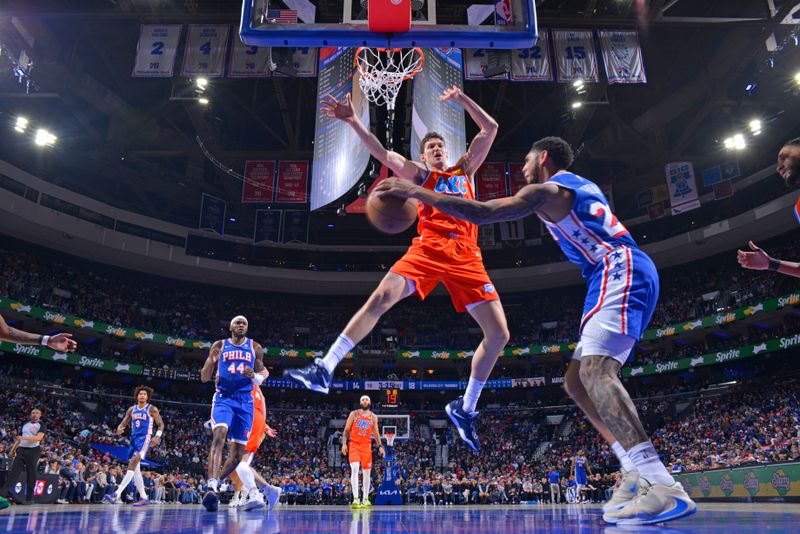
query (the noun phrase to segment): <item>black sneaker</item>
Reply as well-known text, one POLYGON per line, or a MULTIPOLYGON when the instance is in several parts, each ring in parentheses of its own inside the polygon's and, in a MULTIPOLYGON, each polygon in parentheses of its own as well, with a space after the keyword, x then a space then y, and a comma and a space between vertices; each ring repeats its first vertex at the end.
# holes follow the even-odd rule
POLYGON ((477 413, 470 415, 463 410, 463 397, 458 398, 447 405, 445 409, 450 419, 456 427, 462 440, 465 442, 476 452, 480 450, 480 441, 475 428, 475 422, 477 418, 477 413))
POLYGON ((320 359, 315 359, 314 363, 302 368, 288 369, 284 371, 283 377, 296 383, 307 389, 325 394, 328 394, 332 380, 332 376, 325 368, 320 359))
POLYGON ((217 512, 219 505, 219 499, 215 491, 209 490, 203 498, 202 503, 206 510, 210 512, 217 512))

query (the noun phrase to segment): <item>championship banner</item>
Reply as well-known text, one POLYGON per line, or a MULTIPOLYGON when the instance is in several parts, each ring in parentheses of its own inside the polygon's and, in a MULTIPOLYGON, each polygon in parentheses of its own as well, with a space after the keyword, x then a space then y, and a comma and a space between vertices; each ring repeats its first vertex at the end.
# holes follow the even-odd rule
POLYGON ((276 196, 276 202, 281 203, 308 203, 307 193, 309 165, 309 161, 280 161, 278 164, 278 172, 276 196))
POLYGON ((276 161, 245 161, 244 175, 245 179, 243 183, 242 196, 242 203, 271 203, 273 200, 273 194, 275 187, 275 179, 276 161))
POLYGON ((512 55, 515 51, 488 49, 464 49, 464 79, 469 80, 507 80, 511 69, 512 59, 512 55))
POLYGON ((747 467, 681 474, 675 476, 693 500, 701 501, 705 499, 722 500, 727 499, 738 502, 755 498, 773 500, 788 497, 800 498, 800 463, 777 463, 747 467))
MULTIPOLYGON (((312 178, 311 191, 311 210, 319 209, 339 199, 358 183, 369 161, 369 152, 348 124, 324 116, 320 106, 315 104, 316 108, 314 153, 311 174, 312 178)), ((354 71, 355 49, 349 48, 322 48, 320 52, 317 101, 330 93, 341 102, 347 93, 352 93, 352 102, 356 113, 364 124, 369 125, 369 102, 363 96, 358 83, 354 83, 353 75, 354 71)))
POLYGON ((280 233, 282 217, 282 210, 256 210, 255 217, 254 236, 253 240, 254 244, 269 242, 278 243, 280 240, 280 233))
POLYGON ((642 84, 647 83, 638 32, 634 30, 619 31, 615 30, 600 30, 599 33, 602 53, 609 84, 642 84))
POLYGON ((230 25, 189 25, 188 38, 185 46, 182 76, 189 77, 200 75, 210 77, 220 77, 224 75, 224 66, 230 29, 230 25))
POLYGON ((586 82, 599 82, 597 59, 594 46, 593 32, 589 30, 585 31, 577 30, 551 30, 555 46, 556 61, 558 72, 558 82, 570 82, 580 80, 586 82))
POLYGON ((288 210, 284 212, 284 222, 282 232, 282 237, 281 242, 286 243, 296 242, 299 243, 307 243, 309 227, 310 215, 308 211, 292 210, 288 210))
POLYGON ((476 196, 478 200, 484 201, 503 197, 507 196, 506 175, 505 163, 486 162, 475 172, 476 190, 476 196))
POLYGON ((554 80, 554 76, 553 71, 549 45, 550 39, 549 30, 543 29, 539 35, 535 46, 529 49, 515 50, 511 50, 511 81, 530 81, 549 82, 554 80))
POLYGON ((425 68, 413 78, 412 130, 409 159, 419 160, 419 143, 426 133, 436 131, 443 135, 451 160, 447 165, 453 165, 459 157, 466 152, 465 113, 463 108, 451 103, 440 102, 439 98, 444 88, 455 86, 463 89, 462 60, 462 53, 460 49, 451 49, 450 53, 437 49, 424 49, 425 57, 425 68))
POLYGON ((247 45, 238 38, 234 31, 233 45, 229 60, 228 73, 228 77, 233 78, 264 78, 270 76, 269 63, 269 48, 247 45))
POLYGON ((133 77, 172 77, 176 55, 182 29, 182 25, 141 25, 134 68, 132 73, 133 77))
POLYGON ((515 195, 519 190, 528 185, 523 172, 524 164, 512 163, 508 163, 509 177, 509 183, 510 195, 515 195))
POLYGON ((224 225, 225 221, 226 205, 225 201, 216 197, 203 193, 201 203, 201 210, 198 228, 201 230, 210 230, 220 235, 224 235, 224 225))
POLYGON ((699 200, 693 165, 691 162, 674 162, 666 165, 665 170, 669 191, 672 214, 674 215, 690 211, 699 208, 701 204, 699 200))

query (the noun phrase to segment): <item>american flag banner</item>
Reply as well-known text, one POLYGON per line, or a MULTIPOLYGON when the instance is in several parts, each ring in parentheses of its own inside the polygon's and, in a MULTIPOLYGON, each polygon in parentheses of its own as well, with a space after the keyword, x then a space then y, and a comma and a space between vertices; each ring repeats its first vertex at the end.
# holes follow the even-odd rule
POLYGON ((269 9, 265 18, 265 22, 272 23, 298 23, 298 10, 269 9))

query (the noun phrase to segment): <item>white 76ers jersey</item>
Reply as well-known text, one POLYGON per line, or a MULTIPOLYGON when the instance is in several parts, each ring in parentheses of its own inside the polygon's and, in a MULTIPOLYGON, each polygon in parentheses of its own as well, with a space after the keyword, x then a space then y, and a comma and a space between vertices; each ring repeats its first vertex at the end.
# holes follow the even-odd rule
POLYGON ((606 255, 622 246, 634 249, 639 248, 626 228, 611 211, 606 198, 598 186, 589 180, 568 172, 559 172, 548 181, 573 192, 575 196, 572 210, 560 221, 553 223, 542 219, 548 229, 568 259, 580 267, 584 278, 588 279, 592 274, 596 266, 601 263, 606 255))

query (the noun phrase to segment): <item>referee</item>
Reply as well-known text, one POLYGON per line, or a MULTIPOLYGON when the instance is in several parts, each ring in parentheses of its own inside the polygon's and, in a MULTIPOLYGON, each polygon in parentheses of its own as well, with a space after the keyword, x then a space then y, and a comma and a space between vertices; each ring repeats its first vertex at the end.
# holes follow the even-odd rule
POLYGON ((41 442, 44 438, 44 426, 41 420, 42 411, 34 407, 30 414, 30 420, 23 425, 21 435, 17 436, 16 440, 9 454, 13 461, 12 467, 5 485, 0 491, 0 495, 8 495, 11 488, 15 483, 25 468, 27 479, 25 496, 26 504, 32 504, 34 488, 36 481, 36 472, 38 460, 41 454, 41 442))

